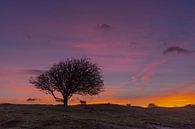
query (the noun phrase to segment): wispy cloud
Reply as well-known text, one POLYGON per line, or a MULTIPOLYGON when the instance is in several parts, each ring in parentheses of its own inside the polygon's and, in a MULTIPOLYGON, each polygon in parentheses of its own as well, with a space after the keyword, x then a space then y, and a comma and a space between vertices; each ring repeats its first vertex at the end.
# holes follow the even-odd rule
POLYGON ((46 70, 32 69, 30 69, 22 71, 28 74, 34 75, 38 75, 46 71, 46 70))
POLYGON ((145 66, 141 71, 141 72, 138 73, 138 74, 131 77, 131 80, 135 82, 140 81, 144 80, 142 81, 147 81, 151 80, 151 78, 155 70, 159 68, 158 67, 162 64, 166 62, 167 61, 163 58, 161 58, 157 60, 146 65, 145 66))
POLYGON ((111 25, 107 24, 98 24, 97 27, 99 29, 104 30, 108 31, 106 30, 111 30, 112 29, 111 25))
POLYGON ((165 55, 173 53, 177 53, 186 54, 193 52, 187 49, 181 48, 183 47, 175 46, 171 46, 173 47, 169 47, 164 50, 163 53, 165 55))

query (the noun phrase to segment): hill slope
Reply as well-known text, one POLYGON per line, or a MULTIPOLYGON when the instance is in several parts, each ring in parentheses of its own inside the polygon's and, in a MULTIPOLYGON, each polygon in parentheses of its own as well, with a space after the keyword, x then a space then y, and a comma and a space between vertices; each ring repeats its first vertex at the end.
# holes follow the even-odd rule
POLYGON ((60 106, 40 105, 20 105, 4 104, 0 104, 0 129, 161 129, 170 129, 174 128, 181 129, 195 129, 195 108, 186 107, 184 108, 153 108, 149 109, 147 108, 131 107, 127 107, 118 105, 106 104, 95 105, 77 106, 72 106, 66 109, 60 106))

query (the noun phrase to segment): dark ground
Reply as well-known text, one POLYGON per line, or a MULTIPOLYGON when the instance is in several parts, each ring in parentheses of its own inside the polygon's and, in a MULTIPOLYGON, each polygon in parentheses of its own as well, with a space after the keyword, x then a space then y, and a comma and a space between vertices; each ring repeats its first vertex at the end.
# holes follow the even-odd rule
POLYGON ((79 106, 72 106, 68 108, 65 108, 61 106, 41 105, 20 105, 4 104, 0 104, 0 129, 175 129, 173 128, 180 129, 195 129, 195 108, 191 107, 175 108, 150 108, 130 107, 108 104, 91 105, 79 106))

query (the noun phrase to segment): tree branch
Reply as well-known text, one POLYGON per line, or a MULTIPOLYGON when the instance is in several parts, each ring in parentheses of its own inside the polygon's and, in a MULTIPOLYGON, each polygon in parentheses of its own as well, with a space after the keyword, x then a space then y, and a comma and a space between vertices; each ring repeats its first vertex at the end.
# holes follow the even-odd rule
POLYGON ((64 99, 56 97, 53 91, 50 91, 51 94, 57 102, 63 102, 64 99))

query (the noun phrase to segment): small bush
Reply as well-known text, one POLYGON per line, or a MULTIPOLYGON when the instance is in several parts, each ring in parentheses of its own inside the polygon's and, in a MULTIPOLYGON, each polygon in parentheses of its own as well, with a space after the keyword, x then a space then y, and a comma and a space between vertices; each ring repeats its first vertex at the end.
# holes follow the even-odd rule
POLYGON ((185 107, 195 108, 195 104, 187 104, 189 105, 185 105, 185 107))
POLYGON ((80 100, 80 104, 82 105, 86 105, 88 103, 86 101, 82 100, 80 100))
POLYGON ((157 105, 153 104, 148 104, 148 108, 154 108, 159 107, 157 105))
POLYGON ((126 104, 127 107, 131 107, 131 104, 126 104))

